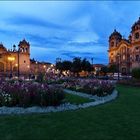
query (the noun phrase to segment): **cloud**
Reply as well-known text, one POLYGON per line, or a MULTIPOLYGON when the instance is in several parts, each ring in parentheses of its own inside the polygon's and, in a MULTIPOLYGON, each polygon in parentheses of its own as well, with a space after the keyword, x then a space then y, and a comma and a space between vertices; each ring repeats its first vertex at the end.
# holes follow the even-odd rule
POLYGON ((26 15, 16 15, 12 17, 7 19, 6 22, 6 23, 20 26, 22 25, 35 26, 40 26, 44 27, 51 28, 59 29, 64 28, 63 26, 56 24, 46 20, 44 20, 40 18, 35 17, 26 15))
POLYGON ((102 46, 103 44, 98 43, 94 42, 90 41, 92 42, 75 42, 72 41, 68 42, 68 45, 75 46, 83 47, 90 46, 94 46, 94 45, 98 46, 102 46))
POLYGON ((5 44, 10 47, 13 43, 17 43, 24 38, 31 43, 31 56, 38 59, 43 60, 54 62, 56 57, 61 57, 64 59, 71 59, 76 56, 85 57, 89 58, 94 56, 94 62, 101 63, 108 63, 108 57, 107 53, 108 45, 108 38, 112 31, 116 28, 122 33, 122 35, 128 36, 130 32, 132 24, 137 20, 140 12, 139 8, 140 2, 130 2, 118 1, 120 2, 110 1, 74 1, 36 1, 32 2, 24 1, 20 2, 17 1, 13 2, 0 2, 0 11, 1 15, 0 20, 1 20, 0 27, 0 37, 1 41, 5 44))

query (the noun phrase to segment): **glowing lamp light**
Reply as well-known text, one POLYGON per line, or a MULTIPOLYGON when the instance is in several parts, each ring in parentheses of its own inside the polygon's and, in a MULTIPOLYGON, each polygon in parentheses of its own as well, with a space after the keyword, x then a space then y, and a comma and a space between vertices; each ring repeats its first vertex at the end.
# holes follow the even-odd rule
POLYGON ((19 64, 15 64, 16 68, 18 65, 19 64))
POLYGON ((15 59, 15 57, 8 57, 9 62, 10 61, 14 61, 15 59))

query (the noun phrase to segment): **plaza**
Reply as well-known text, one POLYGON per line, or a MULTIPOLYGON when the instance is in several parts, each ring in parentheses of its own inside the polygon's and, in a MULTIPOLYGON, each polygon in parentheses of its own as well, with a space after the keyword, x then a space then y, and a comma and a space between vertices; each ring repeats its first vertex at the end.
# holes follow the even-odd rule
POLYGON ((140 137, 140 118, 140 63, 140 23, 139 12, 140 2, 136 1, 76 1, 2 1, 0 4, 0 43, 0 123, 0 140, 78 140, 138 140, 140 137))

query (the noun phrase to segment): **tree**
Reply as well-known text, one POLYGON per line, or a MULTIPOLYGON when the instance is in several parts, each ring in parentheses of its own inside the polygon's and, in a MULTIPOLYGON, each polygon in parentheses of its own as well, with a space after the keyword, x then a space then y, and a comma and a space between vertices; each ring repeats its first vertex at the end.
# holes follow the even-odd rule
POLYGON ((113 65, 110 65, 108 71, 114 74, 116 71, 117 73, 117 66, 115 64, 111 64, 113 65))
POLYGON ((62 64, 62 69, 65 70, 71 70, 72 64, 72 62, 70 61, 63 61, 62 64))
POLYGON ((56 70, 57 68, 60 72, 61 73, 62 73, 63 67, 62 62, 58 61, 57 63, 56 61, 56 70))
POLYGON ((75 57, 73 60, 72 64, 72 68, 71 70, 75 75, 76 73, 78 77, 79 76, 79 72, 81 72, 81 58, 79 57, 75 57))
POLYGON ((92 71, 92 67, 89 61, 87 60, 85 59, 87 58, 84 58, 81 63, 81 69, 85 71, 91 72, 92 71))
POLYGON ((107 72, 108 74, 109 68, 106 66, 105 66, 101 68, 100 72, 103 73, 104 76, 106 76, 107 72))

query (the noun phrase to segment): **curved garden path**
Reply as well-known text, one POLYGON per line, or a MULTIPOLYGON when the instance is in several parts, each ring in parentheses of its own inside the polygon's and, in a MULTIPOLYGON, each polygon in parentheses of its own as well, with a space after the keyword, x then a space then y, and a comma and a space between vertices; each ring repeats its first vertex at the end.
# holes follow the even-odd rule
POLYGON ((0 107, 0 113, 1 115, 8 114, 21 114, 38 113, 42 113, 57 112, 71 110, 75 110, 83 108, 92 107, 90 106, 95 106, 106 103, 107 102, 109 102, 115 99, 118 95, 117 89, 116 91, 115 89, 111 95, 108 95, 104 97, 99 97, 90 95, 83 93, 73 91, 65 89, 64 90, 67 94, 71 94, 80 96, 85 98, 94 99, 94 100, 95 101, 91 102, 80 104, 77 105, 68 103, 62 104, 60 106, 54 107, 53 106, 47 107, 39 107, 37 106, 25 108, 19 107, 4 107, 6 106, 0 107))

